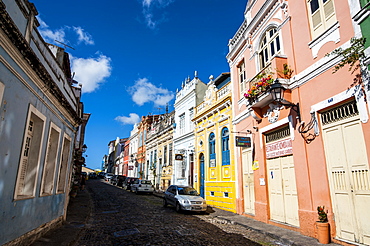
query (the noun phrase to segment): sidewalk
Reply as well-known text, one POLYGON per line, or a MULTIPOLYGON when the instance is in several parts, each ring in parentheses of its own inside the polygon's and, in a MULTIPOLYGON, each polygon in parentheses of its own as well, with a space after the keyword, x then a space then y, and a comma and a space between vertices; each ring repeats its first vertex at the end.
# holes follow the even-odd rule
POLYGON ((75 198, 70 197, 70 201, 67 210, 67 216, 66 221, 63 226, 46 234, 31 245, 34 246, 46 246, 44 245, 53 246, 67 246, 72 245, 74 241, 78 238, 83 228, 84 228, 90 217, 92 208, 92 203, 90 195, 87 190, 82 190, 84 191, 79 191, 75 198))
MULTIPOLYGON (((333 243, 327 244, 323 244, 319 243, 317 239, 302 235, 298 232, 293 231, 276 226, 268 224, 237 214, 227 211, 216 208, 211 208, 214 212, 209 214, 211 216, 237 224, 241 225, 245 227, 250 230, 253 230, 275 239, 283 245, 292 246, 304 246, 327 245, 333 246, 338 244, 333 243)), ((163 193, 154 193, 154 195, 159 197, 163 197, 163 193)))

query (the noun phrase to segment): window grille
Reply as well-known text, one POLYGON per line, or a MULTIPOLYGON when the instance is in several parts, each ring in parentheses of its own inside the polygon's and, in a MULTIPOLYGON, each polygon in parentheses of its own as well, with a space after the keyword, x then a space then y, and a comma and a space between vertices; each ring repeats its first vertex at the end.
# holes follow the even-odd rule
POLYGON ((277 140, 285 138, 290 136, 290 129, 288 125, 275 131, 267 134, 265 135, 266 137, 266 143, 272 142, 277 140))
POLYGON ((339 121, 349 118, 353 117, 359 114, 357 106, 354 100, 351 102, 347 103, 331 109, 321 113, 321 120, 323 125, 325 125, 339 121))

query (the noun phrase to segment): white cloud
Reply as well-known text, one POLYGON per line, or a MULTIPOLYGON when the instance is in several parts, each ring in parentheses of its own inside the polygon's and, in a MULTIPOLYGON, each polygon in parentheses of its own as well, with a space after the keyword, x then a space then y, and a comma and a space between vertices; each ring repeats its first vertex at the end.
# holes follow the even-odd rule
POLYGON ((145 20, 146 25, 151 29, 155 29, 159 23, 163 22, 164 21, 164 17, 159 18, 159 19, 154 17, 154 13, 155 9, 162 9, 166 7, 176 0, 142 0, 143 12, 143 13, 145 20))
MULTIPOLYGON (((70 55, 71 64, 71 68, 75 75, 74 79, 80 84, 82 84, 82 92, 87 93, 95 91, 104 82, 106 78, 110 76, 112 68, 111 65, 111 59, 108 57, 101 54, 96 58, 80 58, 74 57, 70 55)), ((72 33, 73 35, 77 34, 77 44, 82 43, 86 45, 93 45, 94 43, 92 36, 81 27, 72 27, 65 26, 55 31, 51 30, 47 24, 39 17, 37 17, 40 24, 39 28, 38 28, 41 35, 47 43, 56 44, 55 40, 69 45, 73 41, 72 36, 68 36, 66 39, 66 35, 72 33)), ((57 45, 61 46, 59 43, 57 45)))
POLYGON ((41 18, 37 17, 38 20, 40 24, 39 28, 38 28, 41 35, 47 43, 54 43, 56 39, 57 41, 65 43, 65 28, 61 28, 57 30, 53 31, 49 29, 49 27, 41 18))
POLYGON ((149 82, 147 78, 141 78, 136 81, 134 86, 133 86, 129 88, 129 92, 132 96, 132 100, 137 104, 140 106, 144 105, 146 103, 152 102, 156 105, 163 106, 165 105, 174 98, 174 94, 170 91, 156 86, 150 82, 149 82))
POLYGON ((74 43, 72 40, 76 38, 69 35, 66 39, 66 35, 70 33, 78 35, 77 36, 77 44, 83 43, 86 45, 94 45, 94 41, 91 35, 87 32, 81 27, 77 27, 73 26, 72 28, 68 26, 65 26, 53 31, 49 27, 39 16, 37 16, 38 22, 39 20, 40 25, 38 29, 41 35, 47 43, 55 43, 55 40, 67 44, 74 43))
POLYGON ((73 29, 76 33, 78 36, 78 42, 80 43, 82 42, 86 44, 87 45, 94 45, 94 42, 91 35, 90 34, 86 32, 80 27, 73 27, 73 29))
POLYGON ((74 78, 77 82, 82 84, 82 92, 87 93, 92 92, 97 89, 98 89, 101 84, 104 83, 105 79, 110 76, 112 68, 111 65, 111 60, 108 56, 101 55, 96 58, 77 58, 71 57, 72 68, 72 72, 75 72, 75 76, 74 78))
POLYGON ((115 119, 115 120, 120 122, 124 124, 132 124, 132 125, 140 122, 140 119, 139 115, 138 115, 134 113, 130 113, 129 116, 130 117, 122 116, 117 116, 115 119))

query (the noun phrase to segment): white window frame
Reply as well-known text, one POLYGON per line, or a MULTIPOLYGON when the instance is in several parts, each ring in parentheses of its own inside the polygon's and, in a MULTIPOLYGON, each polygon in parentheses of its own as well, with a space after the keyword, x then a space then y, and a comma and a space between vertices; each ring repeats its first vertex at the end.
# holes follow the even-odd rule
POLYGON ((61 133, 61 129, 56 125, 52 122, 50 123, 48 141, 44 163, 42 179, 40 192, 40 196, 52 195, 54 191, 55 178, 55 174, 59 153, 59 146, 61 133), (56 132, 57 136, 52 133, 56 132))
POLYGON ((240 94, 243 94, 246 89, 247 85, 247 79, 245 67, 245 62, 243 59, 237 66, 238 76, 238 80, 239 84, 240 94))
POLYGON ((20 157, 20 159, 17 177, 15 188, 14 197, 15 200, 32 198, 35 197, 36 188, 38 175, 40 166, 41 153, 43 150, 42 145, 44 137, 44 131, 45 127, 46 117, 32 105, 30 103, 26 123, 26 124, 20 157), (34 122, 32 126, 30 126, 30 121, 34 122))
POLYGON ((258 54, 260 65, 260 69, 262 69, 269 65, 271 60, 277 55, 282 53, 282 43, 280 39, 280 32, 277 27, 271 27, 264 33, 260 41, 259 49, 258 54))
POLYGON ((56 192, 57 194, 61 193, 65 193, 67 183, 69 162, 70 164, 71 149, 72 141, 70 136, 65 133, 64 133, 62 146, 61 150, 61 154, 59 163, 57 179, 57 188, 56 192))
POLYGON ((1 81, 0 84, 0 107, 2 104, 2 100, 5 88, 5 86, 1 81))
POLYGON ((335 24, 337 20, 336 17, 336 13, 334 4, 334 0, 307 0, 308 17, 309 19, 311 31, 312 38, 314 39, 323 33, 333 25, 335 24), (317 2, 317 8, 316 10, 312 11, 311 4, 313 2, 317 2))
POLYGON ((184 134, 185 130, 185 113, 181 113, 183 114, 179 115, 179 124, 180 134, 184 134))

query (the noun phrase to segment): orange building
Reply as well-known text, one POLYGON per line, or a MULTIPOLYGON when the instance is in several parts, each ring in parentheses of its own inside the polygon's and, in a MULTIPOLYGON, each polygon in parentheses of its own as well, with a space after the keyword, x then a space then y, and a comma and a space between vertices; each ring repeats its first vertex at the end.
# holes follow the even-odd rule
POLYGON ((325 56, 338 48, 346 49, 351 46, 350 38, 361 36, 361 29, 352 21, 351 10, 359 9, 359 1, 311 0, 284 1, 276 0, 250 0, 247 4, 244 21, 229 43, 229 51, 227 58, 230 66, 233 89, 233 117, 234 131, 238 132, 251 141, 250 147, 239 147, 236 151, 238 174, 237 212, 264 222, 291 229, 312 237, 318 237, 315 224, 318 219, 317 206, 324 206, 328 214, 331 239, 338 243, 348 243, 370 244, 370 214, 367 207, 370 201, 369 155, 370 141, 369 105, 360 86, 352 86, 353 80, 356 74, 351 74, 346 67, 333 74, 333 69, 343 58, 336 55, 325 56))

